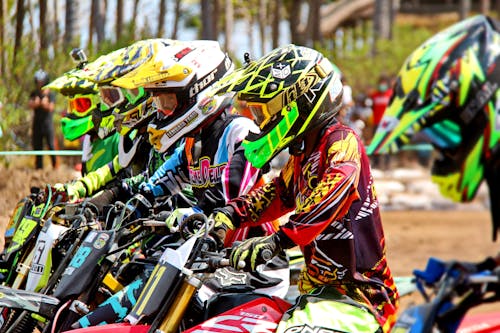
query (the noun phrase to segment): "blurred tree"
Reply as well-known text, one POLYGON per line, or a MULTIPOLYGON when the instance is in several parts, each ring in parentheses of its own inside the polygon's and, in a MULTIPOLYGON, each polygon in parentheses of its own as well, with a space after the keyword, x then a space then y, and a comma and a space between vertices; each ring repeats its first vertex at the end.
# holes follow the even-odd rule
POLYGON ((302 35, 300 32, 301 19, 301 14, 302 0, 291 0, 287 2, 287 11, 289 14, 289 22, 291 38, 291 42, 295 44, 302 45, 304 40, 302 35))
POLYGON ((120 41, 122 37, 123 25, 123 0, 117 0, 116 5, 116 26, 115 24, 116 32, 116 41, 120 41))
POLYGON ((55 52, 60 49, 59 48, 59 42, 60 34, 59 21, 58 0, 53 0, 53 23, 52 21, 53 27, 53 34, 51 39, 54 52, 55 52))
POLYGON ((216 19, 215 5, 217 1, 205 0, 201 0, 201 15, 202 19, 201 34, 201 39, 216 40, 217 34, 215 29, 217 18, 216 19))
POLYGON ((6 70, 5 72, 6 60, 6 51, 4 46, 5 30, 4 28, 5 24, 5 7, 4 0, 0 0, 0 76, 4 77, 6 70))
POLYGON ((480 0, 480 13, 484 15, 487 15, 490 10, 491 6, 491 1, 489 0, 480 0))
POLYGON ((157 37, 159 38, 164 36, 165 32, 165 26, 166 6, 166 0, 160 0, 159 7, 158 26, 156 36, 157 37))
POLYGON ((47 0, 39 0, 39 25, 40 23, 39 29, 40 51, 39 53, 40 57, 40 64, 44 68, 47 61, 48 42, 47 35, 47 0))
POLYGON ((224 32, 225 36, 224 45, 225 49, 228 53, 232 54, 234 51, 232 47, 233 39, 232 41, 233 36, 234 16, 234 9, 233 0, 225 0, 225 21, 224 32))
POLYGON ((132 35, 132 36, 135 41, 136 37, 135 33, 136 31, 136 20, 138 13, 138 11, 140 0, 134 0, 133 7, 132 18, 130 23, 132 35))
POLYGON ((65 27, 63 43, 63 48, 68 49, 73 40, 75 34, 76 24, 76 15, 78 3, 76 0, 65 0, 66 4, 65 15, 65 27))
POLYGON ((459 3, 459 16, 461 20, 466 18, 469 14, 471 6, 471 1, 469 0, 460 0, 459 3))
POLYGON ((321 0, 309 0, 309 10, 308 21, 306 27, 306 38, 308 42, 307 44, 311 47, 315 45, 319 45, 321 42, 321 36, 320 25, 321 21, 320 16, 320 10, 322 2, 321 0))
POLYGON ((25 7, 24 0, 17 0, 16 11, 16 21, 15 34, 14 47, 12 61, 12 66, 15 67, 16 65, 17 55, 21 47, 22 40, 23 34, 23 25, 25 14, 25 7))
POLYGON ((175 0, 174 13, 174 20, 171 38, 173 39, 177 39, 178 29, 179 21, 181 13, 181 0, 175 0))
POLYGON ((270 1, 271 9, 270 8, 271 18, 271 31, 272 47, 273 49, 278 47, 279 46, 280 26, 282 5, 282 1, 280 0, 276 0, 274 1, 270 1))
POLYGON ((96 43, 97 45, 96 50, 99 51, 103 42, 105 38, 105 31, 106 15, 107 0, 102 1, 100 0, 92 0, 91 4, 89 21, 88 40, 88 44, 87 48, 92 51, 94 47, 94 35, 96 38, 96 43))
POLYGON ((261 55, 266 53, 265 46, 267 38, 266 29, 268 25, 266 0, 258 0, 257 21, 259 34, 260 44, 260 51, 261 55))

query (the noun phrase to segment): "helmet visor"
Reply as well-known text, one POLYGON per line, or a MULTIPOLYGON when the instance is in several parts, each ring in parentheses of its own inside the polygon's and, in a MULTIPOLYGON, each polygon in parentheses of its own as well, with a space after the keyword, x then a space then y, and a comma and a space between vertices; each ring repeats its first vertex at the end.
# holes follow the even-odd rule
POLYGON ((99 93, 102 101, 104 105, 105 105, 109 108, 113 108, 119 105, 125 101, 125 97, 123 93, 120 88, 114 87, 105 86, 99 88, 99 93))

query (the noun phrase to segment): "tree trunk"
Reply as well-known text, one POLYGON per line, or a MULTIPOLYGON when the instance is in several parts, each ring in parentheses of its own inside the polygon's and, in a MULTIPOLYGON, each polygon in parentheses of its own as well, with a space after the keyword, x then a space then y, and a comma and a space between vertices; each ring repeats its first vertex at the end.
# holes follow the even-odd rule
POLYGON ((375 40, 380 38, 385 39, 391 39, 392 21, 391 22, 392 14, 392 0, 375 0, 374 24, 374 28, 375 40))
POLYGON ((289 20, 290 26, 291 42, 299 45, 303 44, 303 37, 300 32, 301 18, 301 12, 302 0, 292 0, 289 2, 290 6, 288 11, 290 18, 289 20))
POLYGON ((6 58, 5 54, 4 41, 5 34, 4 27, 5 15, 4 0, 0 0, 0 75, 2 78, 5 77, 6 58))
MULTIPOLYGON (((76 28, 76 14, 75 16, 76 11, 77 1, 75 0, 66 0, 65 21, 65 26, 64 39, 63 41, 65 49, 69 48, 71 43, 73 42, 74 35, 76 28)), ((92 36, 89 36, 89 40, 90 38, 92 36)))
POLYGON ((116 41, 118 42, 121 40, 123 28, 123 0, 117 0, 116 9, 116 41))
POLYGON ((266 17, 267 15, 267 11, 266 0, 258 0, 258 23, 257 21, 259 31, 260 43, 260 51, 263 56, 266 52, 265 48, 266 38, 266 33, 267 21, 266 17))
POLYGON ((13 67, 17 66, 16 65, 16 56, 19 51, 21 47, 21 44, 23 32, 23 25, 25 13, 24 0, 17 0, 16 11, 16 21, 15 36, 13 53, 12 62, 13 67))
POLYGON ((213 4, 211 0, 201 0, 201 17, 202 15, 201 39, 214 40, 215 35, 213 19, 214 19, 213 12, 213 4))
POLYGON ((234 19, 234 11, 233 0, 225 0, 225 30, 224 28, 225 36, 225 49, 229 54, 233 54, 234 50, 232 46, 233 31, 234 19))
POLYGON ((220 4, 219 0, 212 0, 213 7, 212 8, 212 16, 213 16, 211 20, 213 35, 213 39, 216 40, 218 39, 219 31, 219 24, 218 26, 219 20, 220 4))
POLYGON ((491 7, 491 1, 489 0, 480 0, 480 13, 484 15, 488 15, 489 12, 491 7))
POLYGON ((136 37, 136 18, 137 18, 139 2, 141 0, 134 0, 133 11, 132 19, 131 20, 131 25, 132 37, 135 41, 136 37))
POLYGON ((177 39, 178 27, 179 23, 181 0, 177 0, 175 1, 174 14, 174 22, 172 32, 172 39, 177 39))
POLYGON ((281 0, 274 0, 276 1, 271 1, 271 11, 272 21, 271 25, 272 29, 271 33, 272 37, 272 48, 274 49, 278 47, 279 47, 280 24, 281 17, 280 12, 281 14, 281 0))
POLYGON ((245 8, 244 11, 244 17, 247 23, 247 34, 249 43, 249 47, 248 52, 250 55, 251 59, 255 58, 254 45, 254 37, 253 33, 254 29, 253 30, 254 24, 254 15, 252 15, 251 10, 250 8, 245 8))
MULTIPOLYGON (((100 48, 101 43, 105 40, 105 34, 106 12, 106 1, 98 0, 95 4, 96 8, 95 9, 95 15, 96 13, 95 20, 96 18, 95 23, 94 25, 97 38, 97 50, 101 49, 100 48)), ((94 6, 94 1, 93 4, 94 6)))
POLYGON ((460 0, 459 5, 459 14, 460 20, 467 18, 470 12, 471 5, 471 1, 469 0, 460 0))
POLYGON ((321 23, 320 16, 321 0, 310 0, 309 3, 309 11, 307 27, 306 32, 307 45, 314 47, 316 44, 321 42, 320 23, 321 23))
POLYGON ((53 20, 53 24, 54 34, 52 39, 52 43, 54 51, 55 52, 59 52, 59 45, 60 31, 58 21, 59 23, 58 0, 53 0, 53 16, 54 14, 53 20))
POLYGON ((46 20, 47 14, 47 0, 39 0, 39 17, 40 27, 39 26, 40 35, 40 62, 43 68, 44 67, 47 59, 48 42, 47 39, 47 24, 46 20))
POLYGON ((34 10, 33 9, 31 0, 27 0, 26 4, 25 2, 25 7, 26 13, 28 17, 29 26, 29 30, 28 30, 31 35, 29 39, 34 45, 39 46, 38 41, 39 36, 37 34, 37 27, 35 27, 33 15, 34 10))
POLYGON ((163 37, 165 33, 165 26, 166 6, 166 0, 161 0, 159 4, 159 10, 158 23, 158 27, 156 35, 157 38, 163 37))
POLYGON ((91 53, 93 50, 94 34, 96 17, 95 6, 94 2, 97 0, 92 0, 92 1, 90 9, 90 13, 88 31, 88 39, 87 48, 91 53))

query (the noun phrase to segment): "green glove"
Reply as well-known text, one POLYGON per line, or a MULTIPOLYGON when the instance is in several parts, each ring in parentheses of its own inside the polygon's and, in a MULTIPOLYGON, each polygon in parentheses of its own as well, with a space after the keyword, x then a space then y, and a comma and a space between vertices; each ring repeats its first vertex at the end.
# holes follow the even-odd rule
POLYGON ((251 238, 233 247, 230 256, 230 264, 233 268, 238 269, 240 261, 245 262, 245 270, 254 271, 258 265, 265 263, 274 257, 281 249, 279 242, 279 238, 273 233, 272 235, 260 237, 251 238))
POLYGON ((66 189, 70 201, 74 201, 86 197, 87 191, 86 186, 80 181, 74 181, 76 182, 66 184, 66 189))

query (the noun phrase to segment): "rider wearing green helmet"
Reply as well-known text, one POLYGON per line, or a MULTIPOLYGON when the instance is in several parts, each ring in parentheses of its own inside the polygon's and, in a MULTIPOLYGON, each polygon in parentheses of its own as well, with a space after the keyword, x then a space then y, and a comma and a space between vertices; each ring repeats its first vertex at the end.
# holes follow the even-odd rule
POLYGON ((415 133, 420 132, 426 135, 438 154, 433 162, 432 179, 439 187, 442 195, 459 202, 468 202, 474 198, 481 183, 485 178, 489 188, 492 215, 494 227, 493 234, 494 240, 500 225, 500 135, 500 23, 485 16, 479 15, 453 25, 437 34, 425 42, 408 57, 397 76, 393 94, 382 120, 370 145, 367 150, 369 154, 395 151, 401 146, 409 143, 415 133))
POLYGON ((230 264, 236 268, 242 260, 250 270, 273 257, 281 250, 297 246, 301 247, 305 264, 300 275, 298 286, 302 295, 284 316, 276 332, 328 331, 343 332, 388 332, 394 322, 398 303, 398 294, 386 259, 384 234, 368 159, 360 139, 353 130, 337 121, 335 117, 342 106, 343 89, 339 74, 328 59, 313 49, 292 45, 288 45, 274 50, 262 58, 249 64, 221 81, 219 93, 233 92, 237 94, 237 104, 249 107, 260 133, 250 133, 243 142, 246 158, 256 167, 263 167, 282 150, 288 148, 291 156, 279 175, 263 186, 232 200, 224 207, 216 209, 214 232, 222 239, 228 230, 244 226, 254 226, 293 212, 276 232, 268 236, 250 238, 233 247, 230 256, 230 264))

